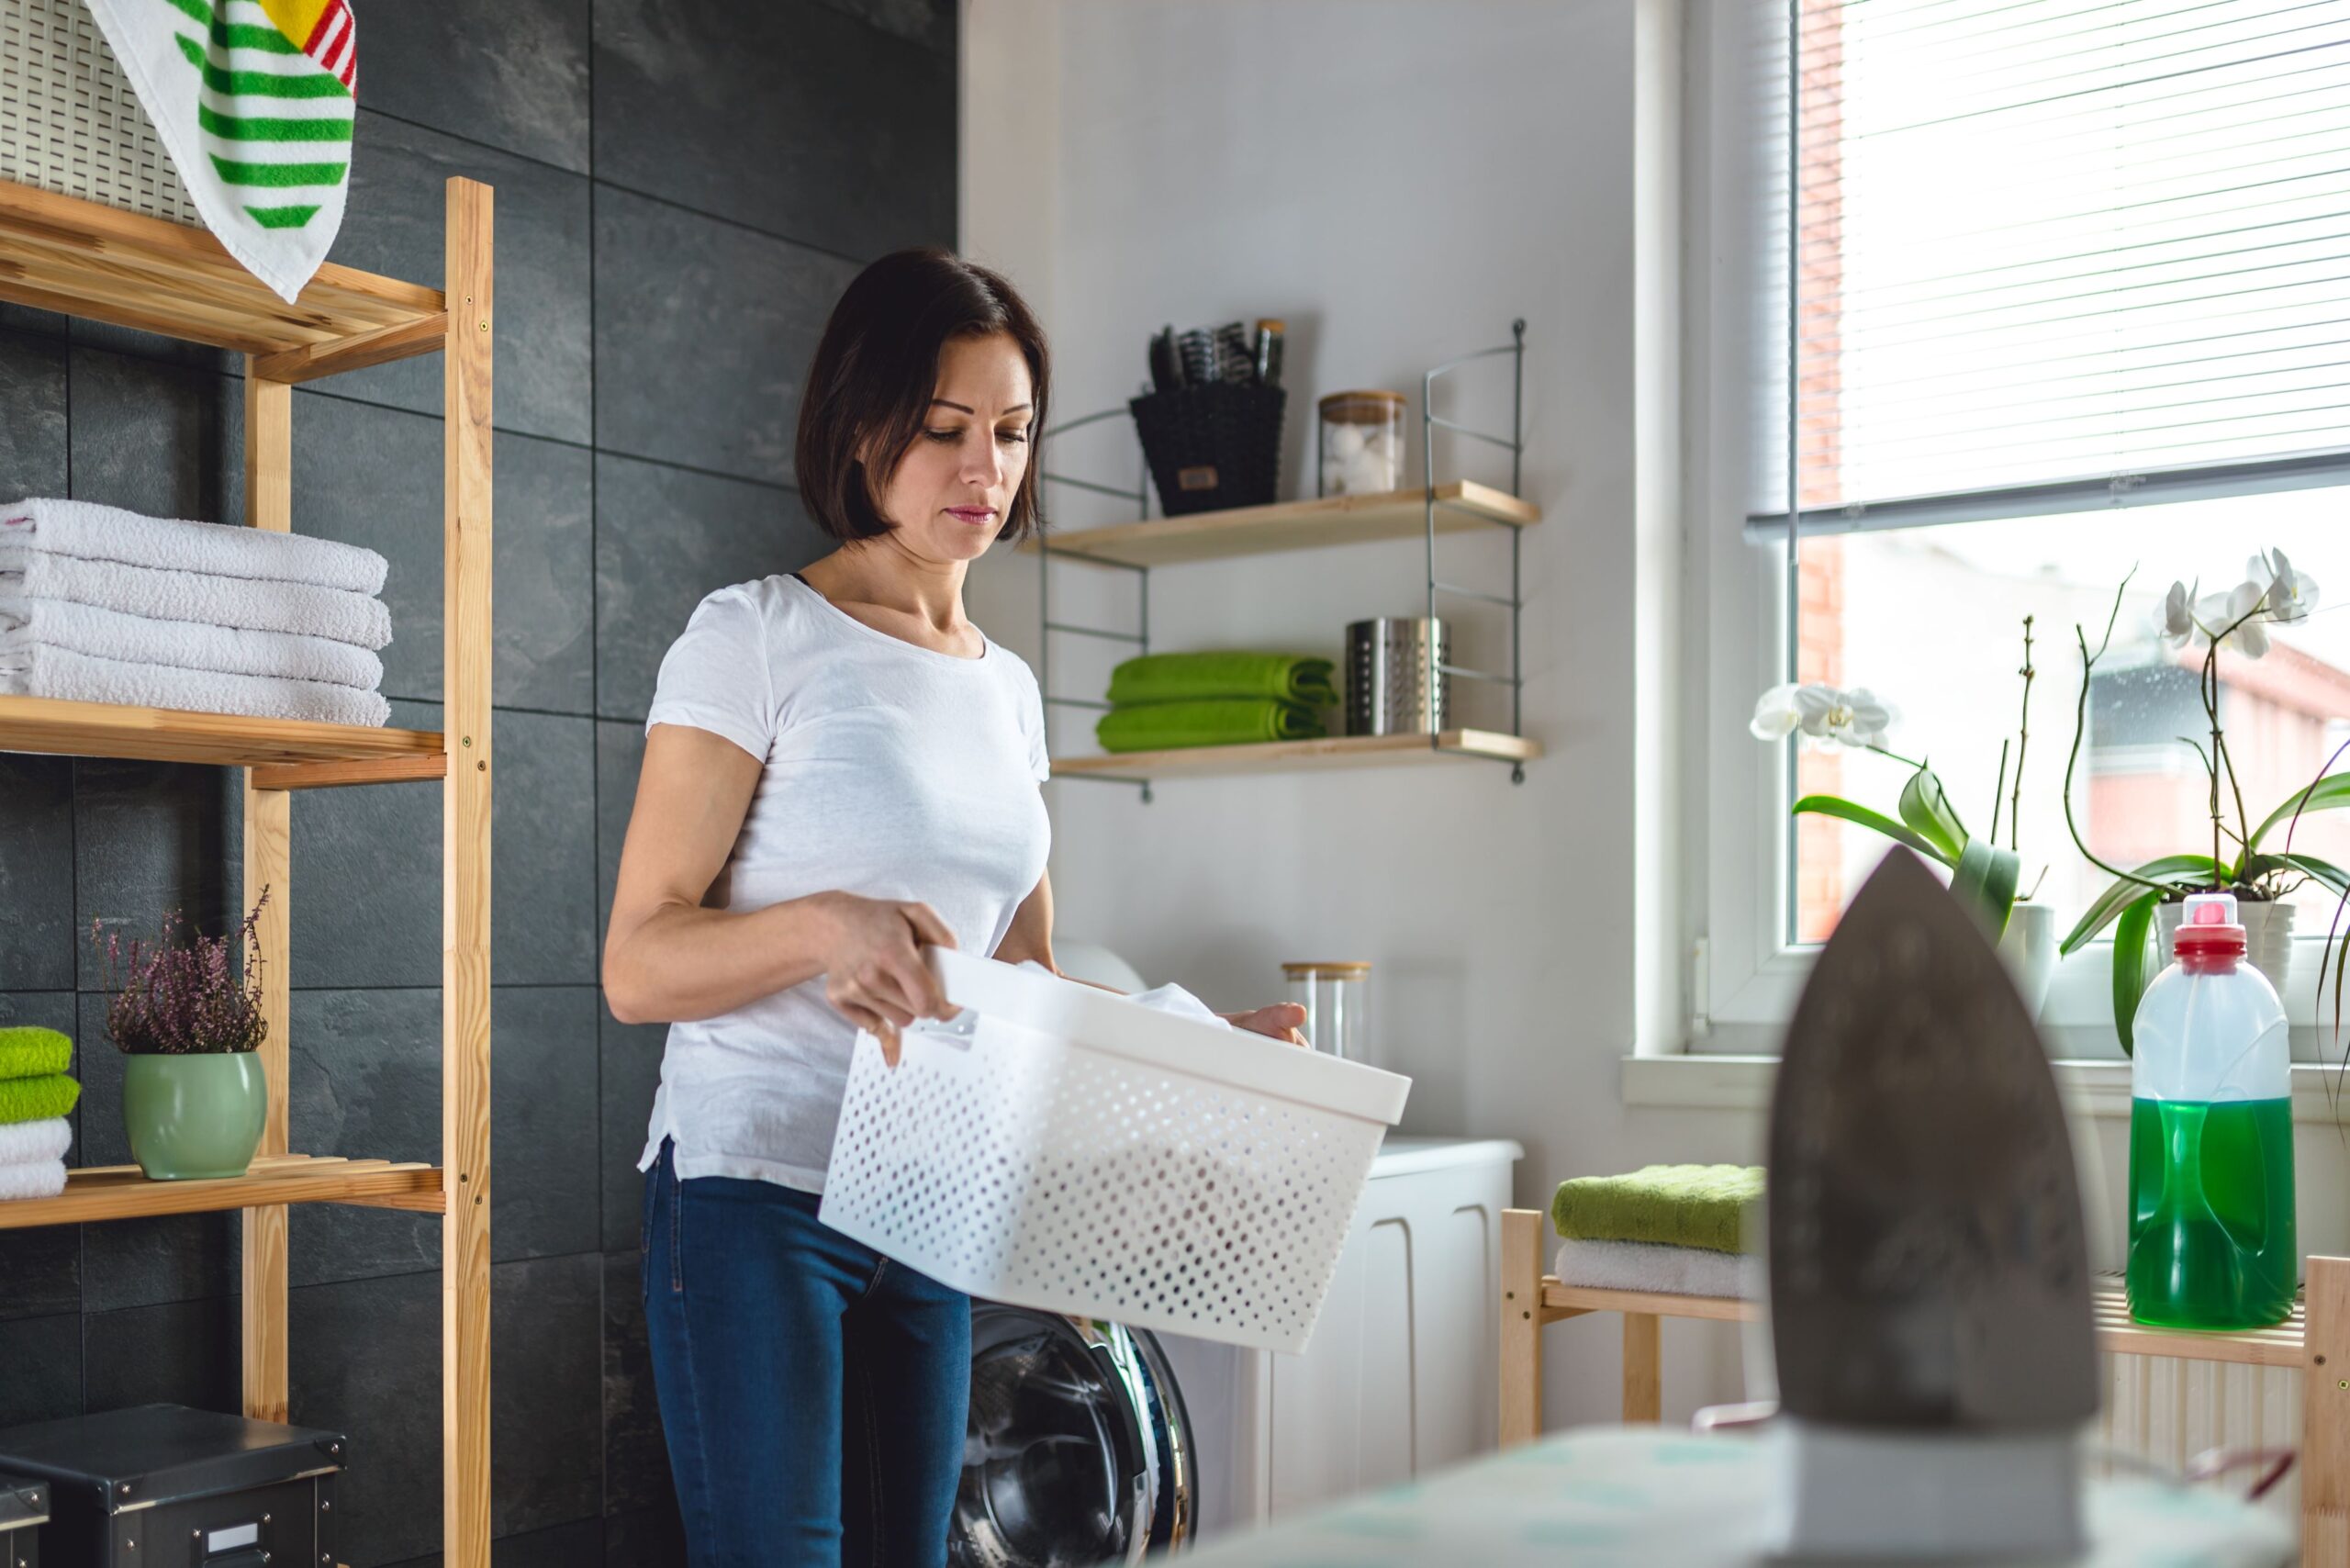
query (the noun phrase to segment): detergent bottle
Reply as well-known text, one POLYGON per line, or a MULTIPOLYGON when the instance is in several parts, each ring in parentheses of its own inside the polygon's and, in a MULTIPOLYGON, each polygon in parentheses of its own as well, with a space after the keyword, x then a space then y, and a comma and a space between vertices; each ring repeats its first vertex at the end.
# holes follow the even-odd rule
POLYGON ((2274 1325, 2289 1316, 2299 1276, 2288 1027, 2284 1008, 2266 978, 2244 960, 2246 937, 2231 894, 2190 895, 2176 935, 2176 960, 2147 987, 2135 1015, 2130 1161, 2132 1208, 2125 1288, 2132 1318, 2167 1327, 2225 1329, 2274 1325))

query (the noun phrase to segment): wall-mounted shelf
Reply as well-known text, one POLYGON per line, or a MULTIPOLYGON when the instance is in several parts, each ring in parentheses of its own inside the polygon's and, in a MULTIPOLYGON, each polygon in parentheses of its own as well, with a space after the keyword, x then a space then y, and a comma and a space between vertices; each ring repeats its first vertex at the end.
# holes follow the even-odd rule
POLYGON ((242 767, 243 908, 272 893, 258 924, 268 1105, 259 1151, 244 1177, 151 1182, 134 1166, 73 1170, 60 1197, 0 1204, 0 1229, 241 1209, 241 1406, 253 1418, 288 1420, 288 1204, 330 1202, 441 1214, 442 1332, 438 1372, 442 1394, 443 1561, 452 1568, 490 1568, 490 966, 493 196, 489 186, 457 177, 445 182, 443 286, 437 289, 326 263, 290 306, 241 267, 207 231, 0 181, 0 299, 242 352, 246 523, 263 530, 290 531, 293 385, 427 353, 443 354, 443 734, 0 696, 0 750, 242 767), (420 779, 441 780, 442 1041, 439 1164, 293 1155, 289 1139, 290 920, 292 790, 420 779))
POLYGON ((258 1156, 243 1177, 160 1182, 146 1179, 137 1166, 85 1168, 69 1171, 66 1190, 58 1197, 0 1202, 0 1229, 230 1210, 303 1203, 333 1203, 442 1213, 442 1170, 428 1164, 296 1155, 258 1156))
POLYGON ((1472 481, 1460 481, 1426 489, 1414 488, 1372 495, 1343 496, 1118 524, 1054 534, 1043 546, 1033 541, 1022 547, 1030 552, 1047 546, 1055 554, 1136 566, 1155 566, 1366 542, 1423 537, 1430 503, 1438 509, 1433 529, 1439 534, 1464 532, 1494 522, 1526 527, 1541 521, 1541 509, 1505 491, 1472 481))
MULTIPOLYGON (((1491 682, 1509 691, 1510 730, 1431 729, 1404 734, 1053 758, 1052 776, 1137 785, 1147 803, 1154 776, 1248 773, 1464 758, 1506 762, 1514 783, 1543 748, 1522 738, 1521 541, 1525 528, 1541 521, 1541 510, 1522 498, 1524 319, 1513 321, 1511 342, 1459 356, 1424 373, 1421 404, 1423 487, 1376 494, 1326 498, 1150 519, 1147 467, 1131 490, 1047 471, 1040 478, 1133 503, 1136 521, 1051 534, 1022 544, 1037 560, 1040 621, 1039 680, 1048 722, 1053 709, 1106 710, 1105 700, 1058 694, 1052 679, 1056 634, 1127 644, 1138 655, 1150 654, 1150 577, 1153 567, 1417 536, 1425 542, 1424 604, 1434 620, 1440 596, 1496 605, 1508 613, 1510 662, 1506 674, 1443 663, 1431 652, 1422 689, 1454 680, 1491 682), (1056 559, 1132 572, 1136 590, 1136 630, 1062 622, 1054 619, 1052 566, 1056 559), (1512 364, 1512 425, 1506 438, 1438 416, 1433 408, 1436 382, 1472 362, 1505 356, 1512 364), (1509 536, 1510 580, 1506 594, 1447 581, 1438 575, 1438 536, 1494 527, 1509 536), (1435 481, 1435 432, 1440 428, 1510 453, 1510 487, 1506 490, 1469 480, 1435 481)), ((1126 420, 1128 409, 1115 407, 1065 422, 1045 433, 1048 439, 1096 423, 1126 420)))
POLYGON ((1189 748, 1054 759, 1054 777, 1101 777, 1133 781, 1145 775, 1155 777, 1231 775, 1322 768, 1412 765, 1461 759, 1523 763, 1543 756, 1539 743, 1497 732, 1463 729, 1427 734, 1331 737, 1317 740, 1189 748))

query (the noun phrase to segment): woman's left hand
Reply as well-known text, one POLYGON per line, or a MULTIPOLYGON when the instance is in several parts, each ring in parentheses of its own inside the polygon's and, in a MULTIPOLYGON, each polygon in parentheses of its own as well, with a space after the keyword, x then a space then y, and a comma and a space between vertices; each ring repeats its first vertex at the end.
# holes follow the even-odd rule
POLYGON ((1235 1028, 1257 1033, 1294 1045, 1304 1046, 1308 1043, 1299 1029, 1305 1018, 1305 1010, 1297 1003, 1281 1003, 1248 1011, 1218 1014, 1235 1028))

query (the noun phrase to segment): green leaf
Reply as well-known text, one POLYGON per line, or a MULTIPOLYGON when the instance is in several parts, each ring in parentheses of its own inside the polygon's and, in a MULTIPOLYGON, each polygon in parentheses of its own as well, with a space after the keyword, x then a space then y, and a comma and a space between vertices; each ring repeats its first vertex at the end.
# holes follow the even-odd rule
POLYGON ((1940 848, 1948 858, 1960 857, 1968 840, 1968 833, 1951 804, 1941 780, 1930 769, 1920 767, 1906 782, 1898 799, 1898 811, 1903 823, 1940 848))
POLYGON ((1821 814, 1849 821, 1899 842, 1918 853, 1946 866, 1953 864, 1953 857, 1908 827, 1883 814, 1838 797, 1813 794, 1798 800, 1790 810, 1793 814, 1821 814))
POLYGON ((2296 851, 2249 856, 2240 869, 2239 879, 2248 881, 2274 870, 2288 868, 2298 870, 2341 896, 2350 896, 2350 871, 2317 857, 2296 851))
POLYGON ((1996 943, 2003 933, 2014 903, 2020 871, 2020 861, 2016 852, 1978 839, 1966 842, 1951 883, 1951 891, 1978 920, 1989 939, 1996 943))
POLYGON ((2148 981, 2146 959, 2149 929, 2160 897, 2148 891, 2122 907, 2115 923, 2112 957, 2111 988, 2115 1025, 2125 1056, 2134 1055, 2133 1026, 2135 1011, 2148 981))
POLYGON ((2297 812, 2302 815, 2350 805, 2350 774, 2332 774, 2320 778, 2313 787, 2297 791, 2266 819, 2253 834, 2246 846, 2247 852, 2256 849, 2266 834, 2275 827, 2294 818, 2297 812))
MULTIPOLYGON (((2150 891, 2135 881, 2123 879, 2115 881, 2092 904, 2060 945, 2060 953, 2069 956, 2111 922, 2126 905, 2150 891)), ((2132 876, 2185 889, 2218 879, 2219 865, 2209 856, 2180 855, 2157 858, 2133 868, 2132 876)))

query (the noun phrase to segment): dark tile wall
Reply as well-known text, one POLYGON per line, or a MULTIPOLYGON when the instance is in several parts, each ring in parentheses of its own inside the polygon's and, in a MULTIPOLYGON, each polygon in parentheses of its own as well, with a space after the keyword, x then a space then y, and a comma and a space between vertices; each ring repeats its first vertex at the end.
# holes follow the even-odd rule
MULTIPOLYGON (((596 960, 658 659, 704 591, 821 554, 789 484, 799 377, 831 301, 861 263, 897 245, 954 239, 956 0, 405 0, 363 11, 362 108, 350 207, 334 259, 426 281, 440 275, 442 180, 461 173, 496 185, 498 278, 495 702, 503 767, 494 829, 494 1483, 499 1564, 624 1565, 680 1561, 637 1292, 638 1154, 663 1031, 617 1025, 599 1004, 596 960)), ((301 795, 294 802, 292 1118, 300 1148, 429 1159, 438 1154, 438 790, 414 784, 301 795)), ((104 1036, 100 977, 78 935, 95 921, 147 930, 173 905, 216 930, 235 915, 241 831, 234 776, 207 768, 0 756, 0 1015, 73 1032, 84 1088, 75 1159, 120 1162, 119 1060, 104 1036)), ((239 1227, 230 1216, 0 1233, 0 1424, 162 1399, 233 1409, 237 1401, 239 1227)), ((439 1561, 438 1221, 388 1211, 306 1207, 291 1225, 294 1417, 353 1434, 343 1558, 359 1568, 439 1561)), ((31 310, 0 307, 0 496, 69 494, 168 515, 242 520, 241 365, 232 356, 31 310)), ((424 359, 296 392, 295 526, 385 553, 397 639, 386 654, 395 724, 436 727, 442 656, 440 366, 424 359)))

